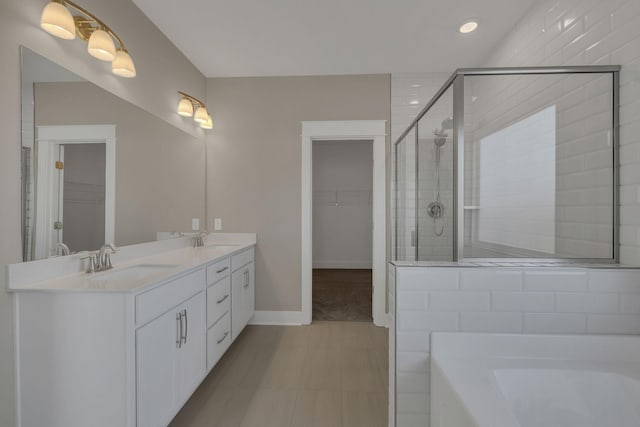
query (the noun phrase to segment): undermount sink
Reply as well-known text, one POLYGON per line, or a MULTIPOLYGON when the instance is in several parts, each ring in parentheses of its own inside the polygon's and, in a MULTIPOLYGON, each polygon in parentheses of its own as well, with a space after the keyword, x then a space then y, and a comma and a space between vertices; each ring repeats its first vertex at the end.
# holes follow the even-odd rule
POLYGON ((113 281, 136 280, 144 279, 144 278, 172 268, 178 267, 178 264, 141 264, 132 266, 105 272, 99 273, 89 279, 92 281, 113 281))

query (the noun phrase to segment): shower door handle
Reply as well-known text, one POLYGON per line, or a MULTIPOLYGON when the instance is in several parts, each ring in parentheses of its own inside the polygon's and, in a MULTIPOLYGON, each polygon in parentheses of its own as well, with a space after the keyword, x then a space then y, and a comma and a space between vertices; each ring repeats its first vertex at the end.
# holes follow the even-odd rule
POLYGON ((411 247, 416 247, 417 243, 416 241, 417 239, 416 231, 412 229, 410 237, 411 243, 411 247))

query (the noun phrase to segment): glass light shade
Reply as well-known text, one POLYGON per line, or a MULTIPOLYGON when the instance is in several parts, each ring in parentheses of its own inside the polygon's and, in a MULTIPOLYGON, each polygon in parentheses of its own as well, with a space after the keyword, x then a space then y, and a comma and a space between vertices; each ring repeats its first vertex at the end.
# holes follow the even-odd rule
POLYGON ((206 122, 208 119, 209 115, 205 107, 199 107, 196 111, 194 118, 195 121, 201 124, 206 122))
POLYGON ((121 49, 116 52, 116 56, 112 64, 112 72, 117 75, 122 77, 131 78, 136 77, 136 70, 133 62, 129 54, 124 50, 121 49))
POLYGON ((213 129, 213 122, 211 116, 208 116, 208 118, 206 122, 200 124, 200 127, 208 130, 213 129))
POLYGON ((88 42, 88 50, 89 54, 100 60, 111 62, 116 58, 116 49, 112 38, 107 32, 101 29, 96 29, 91 35, 88 42))
POLYGON ((68 9, 62 4, 54 2, 50 2, 44 7, 41 17, 41 28, 53 35, 60 38, 68 40, 75 39, 76 34, 75 23, 73 17, 68 9))
POLYGON ((192 102, 188 99, 183 97, 178 106, 178 114, 185 117, 192 117, 193 115, 193 106, 192 102))

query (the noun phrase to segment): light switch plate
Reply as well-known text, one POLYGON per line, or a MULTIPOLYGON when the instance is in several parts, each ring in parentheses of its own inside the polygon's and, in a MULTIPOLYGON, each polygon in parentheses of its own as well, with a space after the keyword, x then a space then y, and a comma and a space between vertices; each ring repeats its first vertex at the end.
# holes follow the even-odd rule
POLYGON ((192 231, 199 231, 200 229, 200 227, 199 218, 192 218, 192 231))
POLYGON ((217 231, 221 231, 222 229, 222 219, 220 218, 214 218, 214 230, 217 231))

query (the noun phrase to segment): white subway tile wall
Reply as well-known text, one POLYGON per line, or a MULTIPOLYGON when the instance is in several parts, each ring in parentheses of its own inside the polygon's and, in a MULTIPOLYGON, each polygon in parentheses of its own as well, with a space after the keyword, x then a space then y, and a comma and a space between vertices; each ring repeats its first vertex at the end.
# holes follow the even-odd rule
MULTIPOLYGON (((536 3, 482 66, 595 65, 622 65, 620 94, 621 224, 621 263, 636 265, 640 263, 640 2, 635 0, 545 0, 536 3)), ((578 137, 578 142, 585 147, 593 145, 599 134, 591 132, 605 123, 606 115, 594 114, 586 125, 581 121, 569 123, 579 115, 587 116, 598 111, 574 110, 567 109, 562 119, 565 125, 558 137, 567 139, 578 137)), ((567 240, 581 232, 585 241, 597 241, 606 231, 601 227, 567 228, 564 236, 567 240)), ((581 167, 586 170, 603 166, 594 156, 586 156, 581 167)), ((572 80, 565 80, 564 91, 574 91, 577 96, 583 96, 570 85, 580 83, 572 80)), ((599 109, 605 99, 594 92, 593 108, 599 109)), ((541 97, 554 96, 550 87, 548 93, 540 93, 541 97)), ((571 162, 564 162, 562 167, 572 168, 571 162)), ((575 98, 566 98, 565 103, 575 102, 575 98)), ((592 246, 583 250, 598 250, 592 246)))
POLYGON ((398 344, 391 358, 397 361, 391 375, 396 374, 397 400, 397 427, 425 426, 429 416, 429 406, 417 403, 429 400, 430 332, 462 332, 616 334, 640 334, 640 270, 565 268, 484 268, 392 267, 395 289, 389 291, 398 298, 397 312, 394 312, 390 336, 397 337, 397 342, 392 342, 391 348, 398 344))

